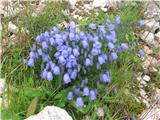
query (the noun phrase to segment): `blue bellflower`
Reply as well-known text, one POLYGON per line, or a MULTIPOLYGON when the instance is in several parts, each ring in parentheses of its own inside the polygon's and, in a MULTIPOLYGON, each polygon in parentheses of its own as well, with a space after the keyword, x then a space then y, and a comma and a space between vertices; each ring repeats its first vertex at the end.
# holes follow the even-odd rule
POLYGON ((67 84, 71 82, 71 80, 68 73, 65 73, 63 77, 63 80, 65 84, 67 84))
POLYGON ((73 98, 73 92, 68 92, 67 98, 68 100, 72 100, 73 98))
POLYGON ((87 87, 83 88, 83 96, 89 96, 89 89, 90 88, 87 87))
POLYGON ((76 101, 76 105, 79 107, 83 107, 84 105, 84 103, 82 97, 78 97, 76 101))

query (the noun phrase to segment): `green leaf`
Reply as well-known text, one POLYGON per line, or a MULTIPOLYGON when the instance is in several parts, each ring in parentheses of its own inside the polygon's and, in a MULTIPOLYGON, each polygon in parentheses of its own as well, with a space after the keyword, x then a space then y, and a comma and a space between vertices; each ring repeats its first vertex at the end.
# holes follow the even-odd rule
POLYGON ((24 95, 30 98, 33 98, 39 96, 43 96, 43 93, 41 89, 36 89, 38 88, 34 89, 36 88, 27 88, 25 89, 24 90, 24 95))
POLYGON ((39 99, 38 97, 35 97, 32 101, 27 110, 26 118, 27 117, 28 117, 33 114, 34 114, 37 107, 37 106, 39 99))

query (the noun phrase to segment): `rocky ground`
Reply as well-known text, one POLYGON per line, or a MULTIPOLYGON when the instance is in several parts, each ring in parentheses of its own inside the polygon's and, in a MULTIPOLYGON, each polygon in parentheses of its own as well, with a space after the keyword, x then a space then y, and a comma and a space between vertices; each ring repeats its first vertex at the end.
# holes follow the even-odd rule
MULTIPOLYGON (((139 88, 140 88, 138 97, 136 96, 137 101, 143 102, 145 104, 146 108, 139 117, 139 119, 144 120, 159 120, 160 118, 160 87, 155 85, 152 81, 154 81, 154 75, 159 72, 160 68, 160 2, 151 1, 147 6, 146 10, 144 14, 145 27, 143 31, 141 31, 141 35, 140 37, 146 54, 143 60, 142 66, 144 70, 137 73, 135 75, 136 78, 139 83, 139 88), (149 88, 153 90, 155 92, 151 92, 145 89, 149 88)), ((73 9, 62 11, 66 14, 71 15, 75 18, 81 20, 83 16, 88 16, 86 15, 90 14, 88 10, 95 9, 98 7, 101 9, 106 12, 111 8, 116 9, 120 6, 121 2, 120 1, 108 1, 110 2, 104 4, 104 0, 98 0, 81 2, 77 2, 74 0, 69 0, 70 3, 73 9)), ((19 12, 23 11, 24 7, 24 5, 16 2, 8 2, 4 0, 0 2, 0 13, 1 17, 15 17, 19 12)), ((0 30, 8 28, 7 29, 8 32, 13 33, 9 36, 8 40, 13 40, 16 38, 16 34, 21 30, 12 22, 14 21, 9 21, 7 25, 3 29, 2 27, 1 20, 0 23, 0 30)), ((5 80, 1 78, 0 81, 0 105, 7 106, 6 102, 7 100, 4 93, 5 89, 5 80)), ((42 11, 45 6, 45 4, 44 0, 41 0, 41 1, 30 4, 35 8, 35 12, 31 15, 36 16, 42 11)), ((43 111, 50 111, 49 107, 45 109, 40 113, 38 115, 42 115, 41 113, 46 113, 45 116, 48 115, 52 115, 43 111)), ((1 47, 0 50, 0 55, 1 57, 3 51, 1 47)), ((60 25, 66 25, 68 24, 64 22, 60 25)), ((99 113, 103 113, 103 110, 99 110, 99 113)), ((31 117, 26 120, 33 120, 32 117, 31 117)), ((67 115, 66 112, 65 115, 67 115)), ((64 110, 63 113, 65 112, 64 110)), ((66 118, 62 119, 63 120, 66 118)))

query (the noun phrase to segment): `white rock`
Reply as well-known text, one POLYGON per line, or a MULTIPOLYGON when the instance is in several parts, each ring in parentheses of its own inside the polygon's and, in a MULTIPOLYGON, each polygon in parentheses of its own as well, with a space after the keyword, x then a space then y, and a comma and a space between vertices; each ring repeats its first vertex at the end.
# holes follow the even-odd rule
POLYGON ((39 113, 35 115, 33 115, 26 119, 24 120, 73 120, 71 116, 69 116, 69 115, 65 110, 55 106, 48 106, 46 107, 39 113))
POLYGON ((93 7, 100 7, 104 8, 107 3, 107 0, 94 0, 93 3, 93 7))
POLYGON ((144 110, 139 118, 139 120, 159 120, 160 116, 160 108, 156 105, 152 106, 154 107, 144 110))
POLYGON ((160 30, 159 32, 155 34, 155 40, 157 40, 160 44, 160 30))
POLYGON ((143 76, 143 81, 144 79, 147 83, 148 82, 151 80, 150 76, 146 75, 143 76))
POLYGON ((5 89, 5 80, 1 78, 0 79, 0 97, 2 95, 5 89))
POLYGON ((104 114, 104 109, 101 107, 100 106, 97 110, 97 116, 99 117, 103 117, 105 113, 104 114))
POLYGON ((14 34, 18 33, 19 30, 17 26, 10 21, 8 25, 8 31, 14 33, 14 34))
POLYGON ((157 22, 153 19, 149 20, 145 20, 145 26, 147 30, 153 33, 155 33, 156 30, 160 28, 159 23, 157 22))
POLYGON ((154 34, 148 31, 146 31, 141 35, 141 39, 145 42, 150 46, 156 45, 157 44, 155 40, 154 39, 154 34))

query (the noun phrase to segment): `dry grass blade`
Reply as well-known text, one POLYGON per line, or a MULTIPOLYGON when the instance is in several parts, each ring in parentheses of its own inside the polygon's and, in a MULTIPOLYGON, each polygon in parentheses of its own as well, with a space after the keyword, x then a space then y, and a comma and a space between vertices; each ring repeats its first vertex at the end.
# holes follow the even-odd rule
POLYGON ((35 97, 32 101, 27 110, 26 117, 28 117, 34 113, 37 107, 38 101, 39 101, 39 97, 35 97))

